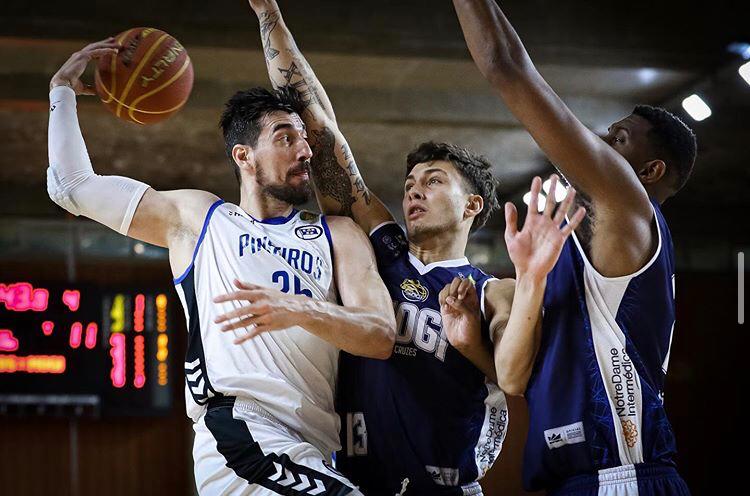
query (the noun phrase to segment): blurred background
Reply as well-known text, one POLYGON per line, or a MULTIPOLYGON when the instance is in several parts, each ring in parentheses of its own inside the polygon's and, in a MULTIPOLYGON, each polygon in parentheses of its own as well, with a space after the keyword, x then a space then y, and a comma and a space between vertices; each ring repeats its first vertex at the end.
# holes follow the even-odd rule
MULTIPOLYGON (((79 99, 79 119, 96 172, 134 177, 158 189, 200 188, 238 203, 238 188, 224 152, 217 121, 224 101, 236 90, 268 83, 255 17, 243 0, 206 2, 191 0, 66 2, 5 0, 0 11, 0 494, 119 495, 192 495, 191 427, 184 411, 182 362, 186 332, 164 250, 128 239, 82 218, 74 218, 48 200, 45 184, 49 78, 70 54, 89 43, 137 26, 157 27, 178 38, 190 53, 196 77, 192 95, 185 108, 165 123, 140 128, 117 120, 93 97, 79 99)), ((679 196, 666 203, 664 212, 671 228, 677 256, 677 317, 666 392, 666 408, 677 437, 679 469, 695 494, 722 494, 740 486, 739 458, 744 436, 740 419, 741 377, 746 379, 744 326, 739 325, 738 256, 750 247, 749 223, 741 220, 750 205, 750 118, 750 28, 738 9, 745 2, 717 1, 692 4, 672 0, 598 4, 582 0, 507 0, 501 4, 545 77, 584 123, 600 133, 639 103, 663 106, 681 116, 698 134, 699 153, 693 177, 679 196), (696 94, 712 113, 698 122, 683 105, 683 99, 696 94)), ((328 92, 368 186, 399 216, 405 155, 424 140, 448 141, 472 148, 488 157, 500 182, 500 199, 522 205, 531 177, 553 170, 530 138, 490 90, 470 60, 450 1, 278 0, 287 23, 328 92)), ((526 424, 524 401, 512 399, 509 434, 501 458, 483 481, 486 495, 521 494, 520 471, 526 424)), ((513 274, 502 239, 501 213, 470 240, 469 259, 499 277, 513 274)))

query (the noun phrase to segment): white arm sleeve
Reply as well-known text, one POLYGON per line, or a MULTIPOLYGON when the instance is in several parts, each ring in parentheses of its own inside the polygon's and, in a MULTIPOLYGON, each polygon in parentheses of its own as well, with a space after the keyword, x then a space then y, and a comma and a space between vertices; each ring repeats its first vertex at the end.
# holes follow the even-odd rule
POLYGON ((49 94, 51 104, 48 135, 49 166, 47 170, 47 188, 49 196, 55 203, 76 216, 84 215, 126 236, 136 209, 143 195, 149 186, 144 183, 128 178, 117 176, 100 176, 95 174, 82 136, 77 117, 75 92, 67 86, 56 86, 49 94))

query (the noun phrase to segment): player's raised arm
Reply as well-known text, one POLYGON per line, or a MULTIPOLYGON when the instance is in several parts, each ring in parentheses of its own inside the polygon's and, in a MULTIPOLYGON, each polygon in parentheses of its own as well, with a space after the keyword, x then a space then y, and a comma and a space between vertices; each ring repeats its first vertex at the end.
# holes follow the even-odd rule
POLYGON ((300 92, 306 106, 302 116, 308 131, 310 145, 313 151, 311 164, 317 199, 323 213, 352 217, 367 234, 376 226, 393 218, 381 201, 369 191, 359 171, 353 155, 343 135, 339 130, 331 103, 323 87, 299 49, 283 18, 275 0, 248 0, 251 6, 258 17, 265 58, 270 78, 274 87, 292 86, 300 92))
MULTIPOLYGON (((651 229, 652 212, 647 193, 641 181, 656 181, 665 174, 665 163, 660 160, 653 160, 637 172, 615 148, 623 143, 617 142, 611 146, 582 124, 537 71, 518 35, 494 0, 453 0, 469 50, 480 71, 502 98, 507 106, 525 127, 555 166, 559 168, 568 180, 591 199, 597 216, 597 228, 603 228, 607 235, 619 238, 626 260, 621 267, 598 267, 604 272, 638 269, 652 248, 651 229)), ((624 141, 628 137, 618 134, 612 139, 624 141)))
MULTIPOLYGON (((486 306, 495 345, 495 364, 499 386, 507 393, 513 395, 523 395, 532 371, 541 336, 541 311, 547 276, 559 258, 565 240, 579 224, 585 215, 584 207, 579 207, 571 217, 569 223, 562 225, 566 214, 574 204, 575 190, 570 188, 566 197, 555 212, 555 201, 548 201, 542 214, 533 207, 537 205, 542 182, 538 176, 532 181, 530 205, 522 231, 517 229, 517 212, 512 203, 505 203, 506 226, 505 239, 509 254, 516 270, 515 288, 510 288, 501 281, 488 284, 486 291, 486 306)), ((552 189, 557 186, 557 175, 551 177, 552 189)))
POLYGON ((235 281, 238 290, 215 298, 216 303, 231 301, 245 301, 249 303, 216 318, 216 323, 224 324, 221 331, 226 332, 241 328, 249 329, 248 333, 235 340, 235 344, 239 344, 265 332, 271 332, 297 325, 344 351, 355 355, 383 359, 390 357, 395 339, 395 319, 390 296, 378 272, 371 244, 360 228, 347 217, 329 217, 328 221, 335 250, 334 275, 342 305, 235 281))
MULTIPOLYGON (((94 95, 93 89, 81 81, 80 77, 90 61, 118 50, 120 46, 111 38, 90 45, 72 55, 50 80, 50 114, 48 140, 49 166, 47 170, 47 187, 50 198, 64 209, 76 215, 83 215, 125 235, 159 246, 167 247, 182 240, 194 245, 194 241, 183 235, 188 231, 199 232, 205 213, 216 197, 210 193, 192 190, 157 192, 141 181, 119 176, 100 176, 94 172, 78 122, 76 95, 94 95)), ((178 271, 181 264, 172 254, 172 261, 178 271)))

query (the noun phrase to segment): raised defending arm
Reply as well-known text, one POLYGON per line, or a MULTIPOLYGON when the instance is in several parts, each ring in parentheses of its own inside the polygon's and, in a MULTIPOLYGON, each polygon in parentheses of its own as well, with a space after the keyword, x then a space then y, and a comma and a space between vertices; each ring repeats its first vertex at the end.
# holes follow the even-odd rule
POLYGON ((323 87, 299 49, 285 23, 275 0, 248 0, 260 22, 260 32, 269 76, 274 87, 292 86, 300 92, 305 103, 305 110, 302 116, 308 131, 309 140, 313 153, 311 164, 318 202, 323 213, 351 217, 367 234, 380 223, 393 219, 391 215, 383 204, 366 186, 347 142, 338 127, 332 105, 323 87))
MULTIPOLYGON (((494 358, 499 386, 507 393, 513 395, 523 395, 532 371, 541 338, 541 312, 547 276, 559 258, 564 242, 584 217, 585 210, 580 206, 570 218, 570 222, 561 226, 565 215, 573 204, 575 193, 572 187, 553 217, 554 201, 548 201, 543 213, 538 213, 536 207, 541 187, 541 179, 537 177, 532 181, 530 206, 522 231, 517 231, 517 214, 514 206, 507 202, 505 206, 506 216, 505 239, 509 254, 516 269, 516 280, 514 290, 498 283, 487 288, 486 302, 495 344, 494 358)), ((551 177, 553 191, 557 184, 557 177, 551 177)))
POLYGON ((638 269, 650 253, 652 245, 651 221, 653 217, 647 193, 631 166, 624 157, 581 123, 538 72, 516 32, 494 0, 453 0, 469 50, 478 68, 556 167, 558 167, 567 179, 591 199, 597 220, 596 227, 611 243, 599 239, 591 254, 594 265, 606 275, 622 275, 638 269))

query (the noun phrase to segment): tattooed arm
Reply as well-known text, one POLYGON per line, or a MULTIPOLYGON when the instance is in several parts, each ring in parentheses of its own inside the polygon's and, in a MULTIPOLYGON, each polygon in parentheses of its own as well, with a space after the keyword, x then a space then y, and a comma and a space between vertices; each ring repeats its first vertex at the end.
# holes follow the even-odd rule
POLYGON ((382 202, 370 192, 364 182, 348 144, 338 127, 332 105, 323 87, 299 49, 285 23, 275 0, 248 0, 259 20, 261 38, 270 80, 275 88, 289 86, 296 88, 302 96, 305 107, 302 117, 306 125, 313 156, 311 164, 317 199, 321 209, 325 214, 349 216, 367 233, 379 224, 394 219, 382 202))

